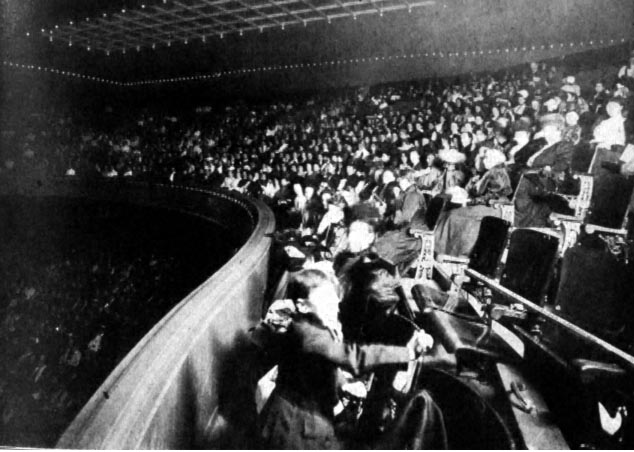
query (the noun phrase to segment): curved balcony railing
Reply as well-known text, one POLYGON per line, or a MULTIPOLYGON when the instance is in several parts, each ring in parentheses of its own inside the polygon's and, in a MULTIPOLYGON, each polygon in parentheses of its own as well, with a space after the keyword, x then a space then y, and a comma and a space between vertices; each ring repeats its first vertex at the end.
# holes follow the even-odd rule
POLYGON ((239 351, 246 329, 260 317, 267 281, 270 241, 266 235, 274 230, 275 224, 272 212, 261 202, 228 193, 189 187, 156 184, 95 182, 89 184, 60 180, 47 183, 35 190, 20 194, 31 196, 75 196, 173 209, 211 221, 223 227, 243 244, 234 256, 220 269, 165 315, 124 358, 93 395, 58 441, 57 447, 91 449, 145 449, 150 448, 173 449, 213 447, 223 442, 227 434, 229 401, 241 376, 233 374, 240 360, 239 351))

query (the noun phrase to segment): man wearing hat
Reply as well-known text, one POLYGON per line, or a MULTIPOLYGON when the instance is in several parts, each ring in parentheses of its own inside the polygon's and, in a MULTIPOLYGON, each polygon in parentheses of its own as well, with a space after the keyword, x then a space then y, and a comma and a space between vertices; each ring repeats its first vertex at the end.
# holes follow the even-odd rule
POLYGON ((601 80, 597 80, 595 84, 594 90, 594 94, 590 102, 592 109, 593 114, 603 114, 607 103, 610 97, 610 93, 605 88, 605 83, 601 80))
POLYGON ((453 256, 468 256, 476 242, 481 222, 485 216, 501 216, 501 211, 489 206, 491 200, 507 201, 512 192, 510 179, 505 166, 505 154, 499 150, 490 148, 483 151, 477 165, 486 171, 481 177, 475 176, 470 180, 465 189, 458 187, 453 187, 445 193, 451 196, 449 209, 441 213, 434 233, 436 251, 440 254, 445 254, 453 256))
POLYGON ((515 157, 530 141, 532 133, 531 123, 529 119, 525 118, 522 118, 513 125, 514 133, 513 138, 507 152, 508 159, 508 163, 511 164, 515 163, 515 157))
MULTIPOLYGON (((564 93, 563 98, 563 102, 560 106, 559 111, 564 114, 568 111, 576 111, 580 115, 589 111, 589 107, 587 103, 580 95, 580 89, 578 85, 574 84, 569 84, 567 83, 561 87, 561 92, 564 93)), ((574 83, 574 77, 568 77, 567 80, 571 79, 574 83)))
POLYGON ((515 227, 547 227, 553 199, 550 195, 562 182, 569 171, 572 159, 573 147, 571 143, 563 140, 563 135, 565 127, 565 118, 559 114, 546 114, 541 119, 541 135, 545 143, 540 149, 528 158, 525 165, 523 182, 518 185, 515 200, 515 227))
POLYGON ((517 104, 512 110, 513 114, 518 118, 524 116, 530 117, 532 114, 529 107, 527 103, 529 97, 529 93, 526 89, 518 90, 517 97, 517 104))

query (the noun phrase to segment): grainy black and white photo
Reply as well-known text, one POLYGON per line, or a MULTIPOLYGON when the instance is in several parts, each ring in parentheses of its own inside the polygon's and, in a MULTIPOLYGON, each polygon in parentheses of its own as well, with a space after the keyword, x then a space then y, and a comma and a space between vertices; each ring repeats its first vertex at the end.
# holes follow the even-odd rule
POLYGON ((634 449, 634 0, 0 0, 0 448, 117 449, 337 449, 634 449))

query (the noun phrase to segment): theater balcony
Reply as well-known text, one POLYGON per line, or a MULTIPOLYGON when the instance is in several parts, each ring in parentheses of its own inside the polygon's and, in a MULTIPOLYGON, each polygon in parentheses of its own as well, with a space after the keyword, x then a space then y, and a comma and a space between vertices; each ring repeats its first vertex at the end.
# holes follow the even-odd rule
POLYGON ((117 366, 93 395, 58 441, 57 447, 89 449, 167 449, 208 448, 223 444, 227 436, 234 437, 241 434, 229 430, 229 426, 240 426, 228 411, 228 401, 237 402, 250 364, 240 356, 242 337, 247 327, 260 318, 268 273, 270 239, 265 236, 274 230, 274 219, 270 209, 260 202, 224 193, 186 187, 132 183, 95 183, 81 185, 67 181, 56 181, 42 186, 27 195, 41 197, 50 196, 79 197, 102 201, 123 202, 178 211, 217 223, 242 238, 242 246, 225 265, 180 302, 154 326, 117 366))

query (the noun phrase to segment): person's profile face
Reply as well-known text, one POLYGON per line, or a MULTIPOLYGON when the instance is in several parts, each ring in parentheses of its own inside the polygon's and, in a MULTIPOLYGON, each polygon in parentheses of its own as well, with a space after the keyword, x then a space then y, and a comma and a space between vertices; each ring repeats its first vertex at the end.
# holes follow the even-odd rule
POLYGON ((407 179, 403 177, 401 177, 400 179, 399 177, 398 183, 400 190, 404 192, 405 191, 406 191, 409 186, 407 179))
POLYGON ((542 131, 544 136, 548 142, 556 142, 561 140, 562 135, 561 131, 557 126, 553 125, 547 125, 543 127, 542 131))
POLYGON ((620 114, 622 110, 621 105, 616 102, 608 102, 606 109, 607 114, 611 117, 614 117, 620 114))
POLYGON ((368 249, 374 240, 374 235, 368 224, 361 222, 354 222, 349 226, 348 241, 348 250, 353 253, 358 253, 368 249))
POLYGON ((460 140, 463 147, 466 147, 470 145, 471 143, 471 136, 467 133, 462 133, 460 136, 460 140))
POLYGON ((520 142, 527 141, 529 137, 529 133, 527 131, 521 130, 519 130, 514 133, 514 140, 520 142))
POLYGON ((333 284, 329 283, 324 283, 312 289, 307 298, 304 302, 307 309, 314 314, 325 323, 330 325, 338 323, 339 311, 339 297, 333 284))

